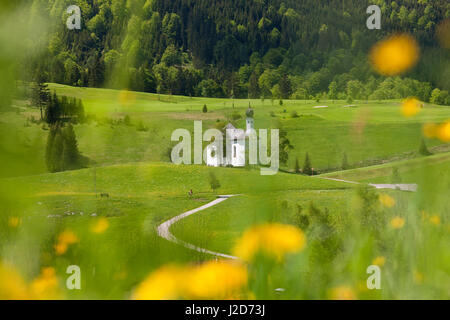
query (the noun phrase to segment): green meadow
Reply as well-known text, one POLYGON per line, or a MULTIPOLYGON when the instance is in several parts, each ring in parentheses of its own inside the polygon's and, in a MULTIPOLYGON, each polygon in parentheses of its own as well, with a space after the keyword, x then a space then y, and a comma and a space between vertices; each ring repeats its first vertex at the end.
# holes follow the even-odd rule
MULTIPOLYGON (((135 162, 169 162, 169 149, 175 144, 169 140, 174 129, 183 128, 193 131, 193 120, 203 120, 203 129, 223 126, 231 120, 238 128, 245 128, 245 111, 250 104, 255 110, 255 128, 282 128, 287 131, 289 139, 294 148, 290 153, 288 163, 282 166, 284 170, 293 170, 296 158, 302 165, 306 152, 310 156, 313 167, 321 172, 340 170, 345 153, 350 166, 359 167, 417 156, 422 136, 422 125, 429 122, 441 122, 448 119, 448 107, 436 106, 427 104, 420 114, 411 118, 404 118, 400 112, 400 101, 389 101, 373 102, 357 101, 350 107, 343 101, 305 101, 285 100, 281 107, 278 100, 240 100, 195 98, 120 91, 107 89, 77 88, 54 84, 49 87, 58 94, 82 99, 89 122, 75 126, 80 152, 94 163, 101 166, 135 162), (131 121, 127 124, 122 122, 127 115, 131 121), (208 113, 202 113, 203 105, 207 105, 208 113), (318 106, 327 106, 327 108, 314 108, 318 106)), ((13 145, 5 147, 15 153, 12 157, 23 155, 26 173, 46 173, 44 155, 47 132, 39 126, 28 124, 27 118, 39 118, 39 110, 28 108, 23 101, 17 101, 14 107, 3 115, 0 133, 17 136, 13 145), (37 154, 32 159, 26 154, 37 154)), ((448 146, 436 140, 426 140, 428 148, 439 152, 449 150, 448 146)))
POLYGON ((82 99, 88 121, 74 126, 81 154, 89 159, 88 168, 48 174, 45 164, 45 149, 48 132, 46 125, 32 121, 40 116, 37 109, 28 107, 26 101, 16 100, 11 108, 0 115, 0 134, 12 138, 4 140, 2 162, 11 164, 2 168, 1 203, 3 214, 0 222, 2 258, 11 263, 31 282, 45 265, 55 267, 58 277, 65 280, 67 264, 78 264, 83 272, 82 291, 65 291, 64 297, 72 299, 80 298, 117 299, 130 298, 134 288, 151 272, 164 265, 174 263, 196 263, 213 259, 210 255, 187 249, 159 237, 155 229, 164 221, 214 200, 219 195, 238 195, 215 206, 179 221, 170 230, 177 238, 205 249, 230 254, 242 234, 252 226, 267 223, 292 224, 305 232, 307 243, 305 250, 287 257, 285 262, 270 269, 270 282, 265 289, 252 288, 257 298, 278 299, 329 299, 329 288, 346 286, 351 288, 359 299, 448 298, 449 240, 450 146, 434 139, 425 139, 428 149, 434 154, 426 158, 418 154, 424 123, 440 123, 450 118, 450 108, 427 104, 416 117, 404 118, 400 112, 400 101, 356 101, 352 107, 341 101, 278 101, 212 99, 162 95, 101 89, 80 88, 51 84, 50 89, 58 94, 82 99), (258 168, 210 168, 206 166, 173 165, 169 162, 170 136, 174 129, 183 128, 193 132, 193 120, 203 120, 203 130, 231 122, 240 127, 245 127, 245 111, 250 105, 255 109, 255 128, 284 128, 294 149, 289 152, 289 161, 276 176, 261 176, 258 168), (383 290, 370 291, 364 288, 367 277, 366 269, 378 256, 386 259, 383 269, 383 290), (418 193, 368 188, 367 183, 418 183, 418 193), (325 174, 311 177, 293 173, 296 157, 301 165, 307 152, 314 168, 325 174), (69 229, 79 237, 63 255, 55 252, 58 235, 69 229), (93 227, 102 217, 108 220, 108 229, 103 232, 93 232, 93 227), (384 206, 379 200, 380 194, 394 199, 395 206, 384 206), (209 181, 212 172, 217 178, 221 186, 213 192, 209 181), (392 228, 391 221, 396 217, 404 220, 404 228, 392 228), (344 153, 353 169, 341 170, 344 153), (20 217, 20 227, 10 227, 13 217, 20 217), (360 185, 330 180, 325 178, 359 181, 360 185), (275 288, 284 288, 283 293, 276 293, 275 288), (201 112, 205 104, 209 112, 201 112))

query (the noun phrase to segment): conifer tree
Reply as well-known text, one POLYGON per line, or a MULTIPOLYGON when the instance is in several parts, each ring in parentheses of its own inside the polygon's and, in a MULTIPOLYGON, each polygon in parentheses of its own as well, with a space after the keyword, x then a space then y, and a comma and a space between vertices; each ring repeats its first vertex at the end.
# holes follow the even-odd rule
POLYGON ((313 173, 310 158, 308 153, 306 153, 305 159, 303 167, 303 173, 307 175, 312 175, 313 173))
POLYGON ((77 142, 75 133, 72 125, 68 123, 68 125, 63 131, 63 150, 61 158, 62 158, 63 170, 69 170, 74 169, 78 167, 79 158, 79 154, 77 142))
POLYGON ((62 171, 63 167, 62 158, 61 156, 63 152, 64 145, 63 136, 60 128, 59 125, 56 129, 51 152, 51 159, 50 157, 51 165, 51 172, 58 172, 62 171))
POLYGON ((298 157, 296 157, 295 164, 294 172, 296 173, 300 173, 300 169, 298 157))

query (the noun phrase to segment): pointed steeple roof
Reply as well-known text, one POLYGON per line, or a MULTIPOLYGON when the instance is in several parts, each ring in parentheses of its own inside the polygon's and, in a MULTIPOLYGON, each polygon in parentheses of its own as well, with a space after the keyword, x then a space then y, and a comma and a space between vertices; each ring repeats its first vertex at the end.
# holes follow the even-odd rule
POLYGON ((253 118, 254 114, 254 111, 251 107, 250 105, 249 107, 246 111, 246 114, 247 118, 253 118))
POLYGON ((224 128, 224 130, 229 130, 227 129, 235 130, 236 128, 230 123, 228 123, 224 128))

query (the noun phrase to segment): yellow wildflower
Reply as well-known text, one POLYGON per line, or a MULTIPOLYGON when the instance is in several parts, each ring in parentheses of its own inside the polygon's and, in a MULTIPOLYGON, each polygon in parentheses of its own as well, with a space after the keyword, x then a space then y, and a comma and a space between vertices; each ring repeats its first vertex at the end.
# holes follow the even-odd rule
POLYGON ((185 267, 172 265, 164 266, 149 275, 136 289, 133 294, 132 298, 138 300, 169 300, 181 298, 198 299, 227 299, 238 295, 240 291, 247 283, 247 272, 246 267, 239 263, 221 262, 210 261, 198 266, 187 266, 185 267))
POLYGON ((25 300, 30 298, 27 290, 27 286, 25 282, 18 272, 13 268, 0 262, 0 300, 25 300))
POLYGON ((437 136, 441 141, 446 142, 450 142, 450 121, 448 121, 439 126, 439 127, 437 131, 437 136))
POLYGON ((396 216, 398 217, 394 217, 390 222, 391 227, 395 229, 399 229, 403 228, 404 224, 405 224, 405 220, 403 218, 396 216))
POLYGON ((439 216, 437 215, 432 215, 429 219, 430 222, 434 225, 439 226, 441 224, 441 220, 439 216))
POLYGON ((65 243, 58 243, 54 245, 54 248, 57 255, 61 255, 65 253, 67 250, 68 249, 68 245, 65 243))
POLYGON ((53 299, 61 299, 61 293, 59 287, 59 282, 57 276, 56 278, 55 269, 51 267, 47 267, 42 269, 41 274, 35 279, 31 282, 30 286, 30 290, 34 299, 48 300, 53 299))
POLYGON ((127 90, 129 89, 123 89, 125 90, 121 90, 118 97, 119 102, 122 107, 128 107, 132 106, 135 102, 136 100, 136 96, 134 92, 127 90))
POLYGON ((413 279, 416 284, 420 284, 423 283, 424 277, 424 275, 420 272, 416 270, 413 273, 413 279))
POLYGON ((415 39, 411 36, 407 34, 397 34, 377 43, 372 49, 370 53, 370 58, 372 65, 377 72, 385 76, 391 76, 398 75, 406 71, 415 65, 419 58, 419 48, 415 39))
POLYGON ((401 110, 403 115, 406 117, 411 117, 415 115, 420 112, 421 106, 421 105, 420 101, 415 98, 409 98, 403 101, 401 110))
POLYGON ((329 290, 329 296, 331 300, 355 300, 357 299, 355 294, 352 288, 348 286, 338 286, 340 287, 336 287, 329 290))
POLYGON ((91 231, 94 233, 99 234, 104 232, 108 229, 109 225, 109 221, 106 218, 102 217, 103 218, 99 218, 91 227, 91 231))
POLYGON ((275 223, 273 224, 266 224, 253 227, 246 231, 238 241, 233 250, 233 254, 245 260, 250 260, 254 257, 256 253, 261 252, 278 259, 281 259, 285 254, 297 252, 303 249, 306 244, 306 237, 301 230, 293 226, 285 225, 275 223))
POLYGON ((428 123, 423 126, 423 132, 425 136, 426 137, 431 139, 437 137, 438 134, 439 126, 433 123, 428 123))
POLYGON ((162 267, 151 274, 137 287, 133 294, 132 298, 135 300, 173 300, 182 297, 184 290, 184 286, 183 284, 186 279, 187 273, 185 268, 179 266, 169 265, 162 267))
POLYGON ((379 256, 375 258, 372 263, 374 265, 378 265, 376 266, 383 267, 385 265, 386 259, 384 256, 379 256))
POLYGON ((68 230, 66 230, 59 235, 58 239, 60 243, 65 243, 69 245, 73 244, 78 242, 78 239, 76 235, 72 231, 68 230))
POLYGON ((70 230, 66 230, 59 235, 57 244, 54 245, 55 251, 58 255, 62 255, 63 254, 67 251, 69 245, 71 245, 78 242, 78 239, 76 235, 71 231, 70 230))
POLYGON ((391 207, 395 206, 395 199, 387 194, 381 194, 379 197, 379 201, 380 201, 382 205, 388 208, 393 208, 391 207))
POLYGON ((242 288, 247 284, 247 271, 246 267, 239 263, 219 262, 210 261, 205 263, 194 269, 187 283, 187 290, 189 298, 200 299, 223 299, 233 297, 242 288))
POLYGON ((13 228, 17 228, 21 223, 21 219, 18 217, 10 217, 8 221, 9 226, 13 228))

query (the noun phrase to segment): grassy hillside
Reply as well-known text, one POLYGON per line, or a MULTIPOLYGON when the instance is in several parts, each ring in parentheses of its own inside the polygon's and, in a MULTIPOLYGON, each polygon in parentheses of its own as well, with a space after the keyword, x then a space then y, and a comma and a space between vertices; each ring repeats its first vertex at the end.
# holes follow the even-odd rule
POLYGON ((327 177, 355 181, 374 183, 413 183, 422 176, 431 176, 433 172, 435 172, 443 176, 449 175, 450 163, 450 153, 447 152, 430 156, 407 160, 397 161, 380 165, 330 173, 322 175, 322 177, 327 177))
MULTIPOLYGON (((325 101, 317 102, 288 100, 281 107, 277 101, 213 99, 160 95, 103 89, 77 88, 54 84, 49 87, 60 95, 65 95, 82 99, 89 119, 87 123, 75 126, 80 151, 98 165, 111 165, 131 162, 152 161, 169 161, 170 139, 171 133, 179 127, 193 131, 193 120, 202 120, 204 130, 233 121, 237 127, 245 127, 245 111, 249 104, 255 108, 255 128, 284 128, 294 148, 290 153, 287 169, 292 170, 297 157, 301 165, 307 151, 311 157, 313 167, 319 170, 337 170, 341 167, 343 156, 347 154, 349 165, 364 166, 384 161, 416 156, 422 136, 421 127, 428 122, 440 122, 449 118, 450 111, 448 107, 427 105, 417 117, 405 118, 401 115, 399 101, 371 102, 356 102, 354 107, 346 107, 346 103, 338 101, 325 101), (202 107, 206 104, 209 113, 202 113, 202 107), (127 124, 123 121, 127 115, 131 121, 127 124), (328 106, 328 108, 314 108, 317 106, 328 106)), ((26 120, 39 117, 37 109, 26 108, 24 101, 17 101, 11 111, 2 114, 0 133, 17 136, 14 145, 4 147, 14 153, 11 157, 22 158, 23 165, 21 170, 5 170, 7 175, 12 175, 16 171, 32 174, 45 172, 44 153, 48 131, 26 120), (31 158, 25 155, 30 154, 36 155, 31 158)), ((446 150, 447 146, 436 140, 427 140, 428 147, 446 150)), ((21 165, 16 161, 9 161, 13 165, 21 165)))

